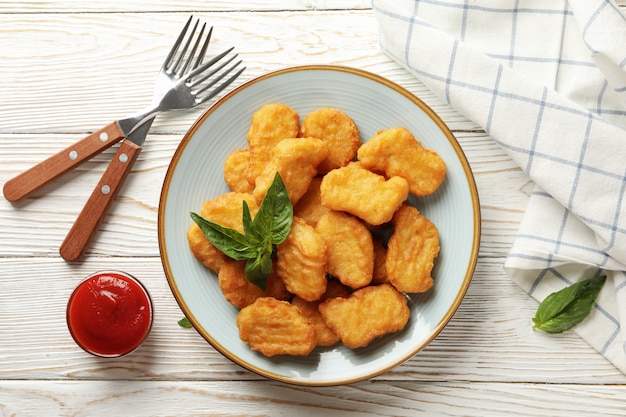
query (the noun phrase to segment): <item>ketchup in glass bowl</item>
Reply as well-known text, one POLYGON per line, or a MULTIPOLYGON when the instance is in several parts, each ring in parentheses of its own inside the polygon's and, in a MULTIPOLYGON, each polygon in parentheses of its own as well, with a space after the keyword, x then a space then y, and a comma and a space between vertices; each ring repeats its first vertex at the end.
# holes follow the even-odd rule
POLYGON ((97 356, 110 358, 124 356, 136 350, 146 338, 151 330, 153 319, 153 308, 151 298, 145 287, 136 279, 130 275, 119 271, 103 271, 92 274, 80 282, 71 295, 67 307, 66 315, 67 323, 70 333, 77 344, 85 351, 97 356))

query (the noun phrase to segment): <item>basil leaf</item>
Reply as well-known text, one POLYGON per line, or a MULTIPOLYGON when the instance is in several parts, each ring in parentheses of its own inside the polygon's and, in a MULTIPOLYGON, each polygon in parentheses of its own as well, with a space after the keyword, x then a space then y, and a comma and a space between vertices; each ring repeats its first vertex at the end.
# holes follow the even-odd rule
POLYGON ((289 197, 287 189, 279 173, 277 172, 270 187, 269 187, 253 222, 255 229, 264 236, 269 236, 272 244, 279 244, 283 242, 290 232, 293 218, 293 207, 289 197))
POLYGON ((247 279, 265 291, 267 278, 272 268, 272 255, 275 245, 282 243, 288 235, 291 229, 293 218, 293 208, 285 185, 279 173, 276 173, 272 183, 268 189, 254 219, 252 218, 248 204, 243 200, 242 219, 244 234, 233 229, 227 228, 203 218, 195 213, 191 213, 192 218, 212 244, 229 257, 235 260, 247 260, 245 270, 247 279))
POLYGON ((191 216, 194 221, 200 228, 204 235, 208 238, 210 242, 226 255, 235 260, 247 260, 256 255, 256 251, 245 236, 236 230, 224 227, 208 220, 195 213, 191 212, 191 216))
POLYGON ((251 259, 247 261, 245 269, 246 277, 250 282, 256 285, 264 291, 266 290, 267 284, 267 278, 271 271, 272 265, 271 250, 269 253, 266 251, 260 251, 258 256, 254 259, 251 259))
POLYGON ((177 322, 180 327, 187 328, 192 328, 193 326, 187 317, 184 317, 177 322))
POLYGON ((250 240, 250 242, 260 246, 264 240, 263 233, 257 229, 254 225, 251 215, 249 207, 246 201, 244 199, 243 204, 243 208, 242 221, 246 237, 250 240))
POLYGON ((533 319, 534 325, 533 327, 544 331, 548 333, 560 333, 570 329, 584 320, 591 312, 602 287, 606 280, 606 276, 597 276, 577 282, 561 290, 551 294, 540 304, 533 319))

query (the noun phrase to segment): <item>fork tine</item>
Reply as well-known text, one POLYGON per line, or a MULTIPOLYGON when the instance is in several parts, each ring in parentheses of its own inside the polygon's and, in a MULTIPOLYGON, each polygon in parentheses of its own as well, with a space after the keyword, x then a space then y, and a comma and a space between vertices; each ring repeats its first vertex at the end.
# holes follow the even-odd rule
MULTIPOLYGON (((201 28, 196 40, 191 50, 188 55, 188 57, 184 62, 183 66, 180 69, 178 73, 182 75, 186 72, 190 64, 191 64, 202 39, 204 32, 206 28, 206 23, 204 23, 201 28)), ((182 55, 181 58, 185 58, 182 55)), ((191 37, 190 40, 191 42, 191 37)))
POLYGON ((236 73, 229 78, 216 88, 211 90, 210 94, 199 99, 197 99, 197 104, 201 104, 211 99, 220 93, 241 75, 247 67, 243 67, 236 73))
POLYGON ((195 32, 196 32, 199 23, 199 19, 195 23, 193 28, 186 42, 184 47, 180 52, 176 61, 176 63, 172 69, 171 67, 171 71, 174 73, 182 74, 182 72, 179 72, 179 66, 181 65, 182 61, 182 60, 185 56, 193 38, 195 32))
POLYGON ((204 43, 198 56, 192 68, 193 69, 197 68, 201 63, 205 56, 212 36, 213 28, 214 27, 210 27, 210 28, 204 43))
MULTIPOLYGON (((204 74, 201 78, 195 79, 188 84, 191 87, 201 84, 208 79, 217 73, 225 67, 236 58, 238 57, 238 54, 234 54, 218 66, 216 68, 212 68, 208 73, 204 74)), ((235 66, 242 62, 241 59, 235 66)))
MULTIPOLYGON (((211 99, 221 92, 243 73, 246 68, 247 67, 243 67, 234 74, 229 78, 217 87, 211 90, 209 94, 201 98, 196 99, 198 105, 211 99)), ((238 61, 222 74, 221 74, 219 78, 213 81, 196 92, 196 96, 211 87, 226 76, 243 61, 238 61)))
POLYGON ((182 42, 185 37, 186 33, 193 18, 193 14, 188 20, 185 25, 171 49, 164 61, 162 67, 167 69, 170 65, 172 59, 177 52, 182 42))
POLYGON ((234 50, 234 47, 231 47, 208 61, 199 66, 193 70, 186 74, 185 79, 189 80, 190 79, 201 73, 221 59, 229 53, 234 50))

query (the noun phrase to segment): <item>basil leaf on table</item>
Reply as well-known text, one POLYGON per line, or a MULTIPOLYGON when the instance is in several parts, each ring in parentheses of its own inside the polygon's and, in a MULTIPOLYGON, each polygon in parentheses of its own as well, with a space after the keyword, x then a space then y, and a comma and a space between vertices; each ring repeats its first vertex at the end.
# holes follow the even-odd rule
POLYGON ((274 246, 283 242, 290 232, 293 220, 293 208, 285 185, 279 173, 276 174, 254 218, 252 218, 248 204, 244 200, 242 210, 243 234, 238 231, 212 222, 195 213, 191 212, 191 217, 211 243, 226 255, 235 260, 246 260, 245 272, 248 280, 262 289, 266 289, 267 276, 271 273, 274 246))
POLYGON ((602 288, 606 280, 606 276, 598 276, 582 280, 567 287, 551 294, 547 297, 540 304, 533 319, 534 324, 533 328, 539 329, 549 333, 561 333, 572 328, 581 322, 589 315, 602 288))
POLYGON ((193 326, 187 317, 184 317, 177 322, 180 327, 185 328, 192 328, 193 326))

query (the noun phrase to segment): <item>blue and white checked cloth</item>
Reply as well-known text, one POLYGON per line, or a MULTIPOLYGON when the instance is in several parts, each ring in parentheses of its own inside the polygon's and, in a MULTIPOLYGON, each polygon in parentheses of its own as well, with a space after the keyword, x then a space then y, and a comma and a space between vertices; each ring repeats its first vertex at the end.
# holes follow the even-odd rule
POLYGON ((626 374, 626 25, 626 19, 613 0, 373 0, 372 5, 379 21, 381 49, 400 63, 449 104, 480 126, 505 149, 536 184, 518 234, 504 266, 511 278, 537 300, 580 279, 604 272, 608 277, 592 315, 574 330, 626 374))

